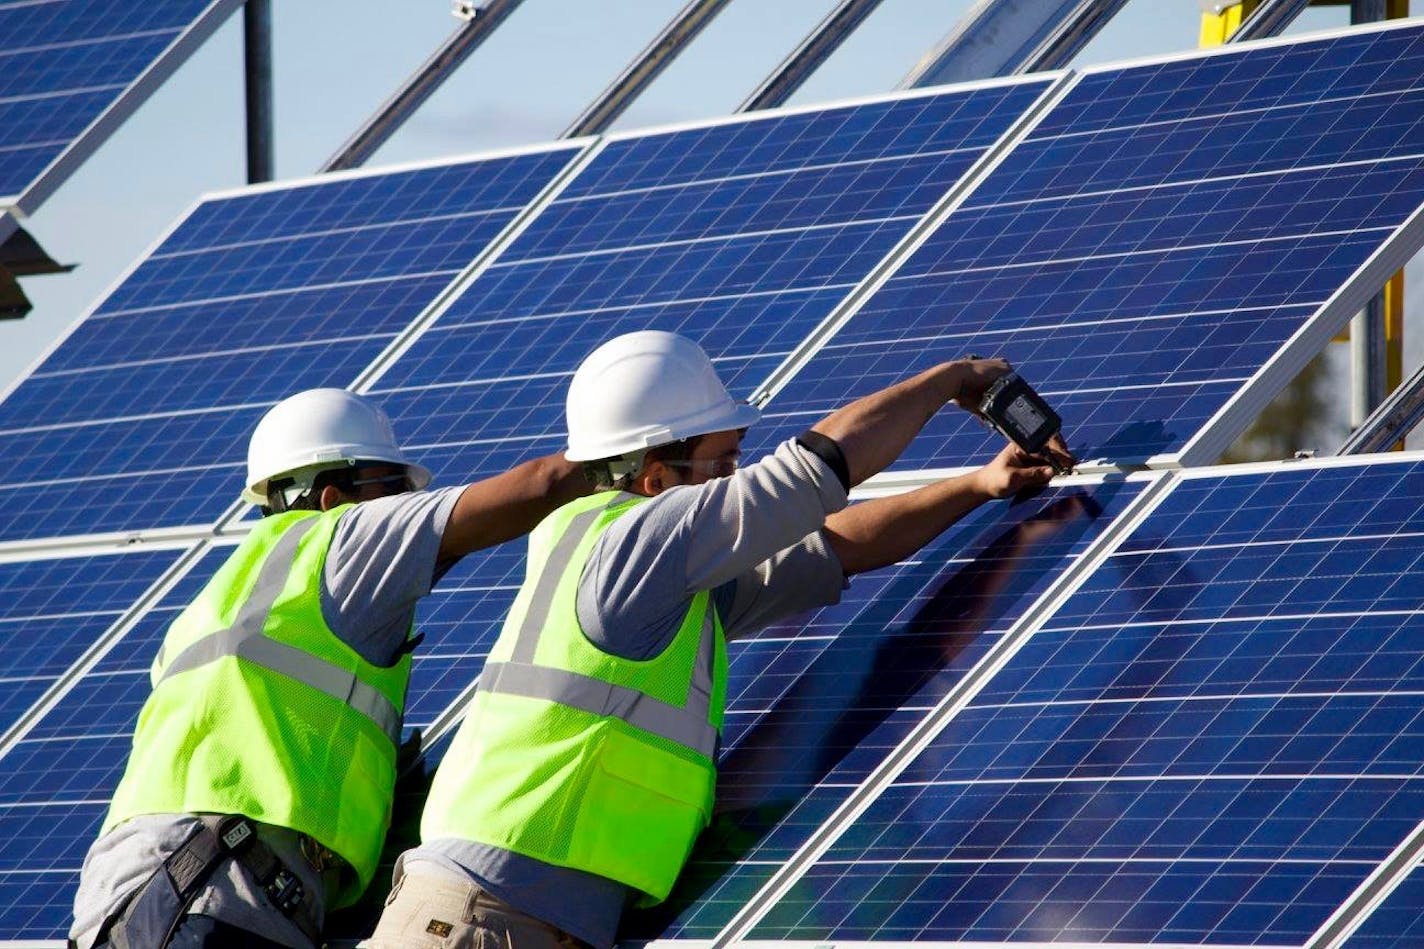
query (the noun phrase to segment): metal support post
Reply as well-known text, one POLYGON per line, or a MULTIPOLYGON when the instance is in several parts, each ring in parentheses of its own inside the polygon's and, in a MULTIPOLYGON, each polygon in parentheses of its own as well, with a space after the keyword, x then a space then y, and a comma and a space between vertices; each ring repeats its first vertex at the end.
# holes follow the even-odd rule
POLYGON ((882 0, 842 0, 834 10, 816 26, 793 53, 736 109, 738 113, 777 107, 786 102, 804 83, 841 45, 880 4, 882 0))
POLYGON ((726 5, 729 0, 691 0, 660 33, 574 122, 560 134, 561 139, 601 133, 607 129, 707 25, 726 5))
POLYGON ((468 20, 452 34, 438 50, 420 66, 417 70, 338 151, 321 166, 320 173, 359 167, 394 134, 409 116, 414 113, 519 5, 523 0, 489 0, 482 6, 470 9, 468 20))
POLYGON ((244 0, 244 42, 247 150, 247 179, 249 183, 271 181, 274 176, 272 81, 271 0, 244 0))
MULTIPOLYGON (((1357 428, 1365 422, 1384 399, 1386 394, 1386 303, 1382 289, 1352 321, 1350 335, 1351 359, 1351 428, 1357 428)), ((1386 0, 1350 0, 1351 25, 1382 21, 1388 13, 1386 0)))
POLYGON ((1360 426, 1383 400, 1385 393, 1385 307, 1382 293, 1378 294, 1366 304, 1366 308, 1352 319, 1350 332, 1351 392, 1351 408, 1350 423, 1352 428, 1360 426))

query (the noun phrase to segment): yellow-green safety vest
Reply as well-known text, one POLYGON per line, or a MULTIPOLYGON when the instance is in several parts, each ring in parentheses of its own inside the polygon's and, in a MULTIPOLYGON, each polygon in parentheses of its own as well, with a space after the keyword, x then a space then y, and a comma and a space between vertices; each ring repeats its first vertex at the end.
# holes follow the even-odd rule
POLYGON ((554 865, 590 872, 640 890, 644 906, 667 897, 700 831, 709 822, 715 786, 715 754, 724 711, 727 671, 725 639, 708 591, 696 593, 674 640, 658 655, 642 661, 617 657, 597 648, 581 630, 575 609, 579 579, 596 540, 618 518, 646 499, 629 493, 607 492, 576 500, 552 513, 530 534, 528 574, 482 672, 466 718, 436 774, 422 818, 421 839, 459 838, 508 850, 554 865))
POLYGON ((320 609, 324 561, 344 506, 325 512, 292 512, 263 519, 238 547, 201 592, 172 623, 150 672, 154 689, 140 712, 129 762, 106 819, 104 832, 137 815, 166 813, 233 813, 307 834, 348 861, 357 879, 343 881, 332 908, 352 903, 373 877, 390 818, 410 658, 407 652, 389 668, 372 665, 330 631, 320 609))

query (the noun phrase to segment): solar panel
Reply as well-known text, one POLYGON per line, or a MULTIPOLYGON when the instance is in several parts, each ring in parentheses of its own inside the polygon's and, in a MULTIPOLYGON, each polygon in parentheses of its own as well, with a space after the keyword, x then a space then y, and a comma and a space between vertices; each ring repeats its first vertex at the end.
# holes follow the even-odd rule
POLYGON ((5 671, 0 689, 0 736, 4 736, 65 671, 110 628, 147 587, 177 559, 173 552, 151 552, 126 556, 106 555, 0 562, 0 665, 5 671))
MULTIPOLYGON (((751 456, 852 397, 936 359, 972 350, 1010 355, 1062 411, 1079 453, 1116 460, 1201 461, 1423 234, 1411 222, 1424 195, 1421 27, 1410 27, 780 112, 440 164, 239 191, 201 201, 0 406, 0 496, 15 514, 0 530, 6 554, 29 556, 24 539, 212 524, 230 508, 250 427, 276 398, 316 384, 368 390, 395 414, 398 433, 444 484, 472 479, 561 445, 563 390, 578 359, 612 334, 656 326, 701 341, 736 394, 772 393, 769 414, 745 445, 751 456)), ((1419 825, 1424 663, 1417 648, 1424 461, 1408 460, 1077 479, 1030 499, 981 508, 914 561, 856 579, 841 604, 734 644, 718 815, 668 905, 630 920, 633 937, 851 940, 1054 939, 1260 944, 1304 942, 1419 825), (1121 532, 1149 498, 1158 507, 1118 546, 1121 532), (1049 595, 1070 585, 1077 591, 1048 616, 1049 595)), ((58 940, 67 927, 76 871, 120 775, 153 652, 168 622, 226 554, 226 538, 84 675, 50 688, 112 621, 100 606, 45 619, 41 590, 75 591, 49 559, 0 566, 0 590, 30 591, 5 622, 56 623, 44 651, 16 638, 17 715, 46 692, 53 706, 12 735, 0 796, 0 938, 58 940)), ((437 754, 522 579, 523 549, 513 545, 467 558, 423 605, 406 725, 433 735, 437 754)), ((981 457, 988 437, 947 411, 909 451, 900 469, 940 468, 981 457)), ((1417 904, 1417 880, 1388 878, 1358 939, 1377 946, 1417 904)), ((179 554, 161 551, 94 558, 135 568, 111 592, 116 616, 179 554)))
POLYGON ((992 651, 1027 610, 1137 496, 1142 484, 1119 480, 1056 488, 1032 499, 983 506, 910 562, 855 578, 840 604, 774 627, 730 647, 729 706, 719 770, 718 816, 702 840, 668 905, 636 922, 633 937, 704 938, 714 936, 783 862, 801 847, 903 739, 992 651))
POLYGON ((213 522, 236 498, 248 436, 260 415, 277 400, 306 387, 351 385, 565 166, 579 148, 567 144, 450 164, 326 178, 292 185, 253 188, 201 202, 0 405, 0 496, 15 515, 0 528, 0 540, 213 522))
POLYGON ((174 0, 165 3, 105 2, 98 0, 35 0, 0 5, 0 242, 14 229, 16 221, 3 211, 13 205, 28 214, 203 41, 238 7, 238 0, 174 0))
POLYGON ((1408 949, 1424 942, 1424 870, 1417 867, 1403 882, 1398 885, 1342 946, 1342 949, 1408 949))
POLYGON ((533 222, 373 386, 430 466, 457 479, 498 472, 517 459, 554 450, 563 442, 563 391, 577 362, 599 343, 623 331, 654 328, 678 331, 704 345, 732 392, 746 395, 871 272, 912 227, 1041 95, 1048 81, 1035 78, 842 106, 776 113, 610 138, 533 222))
POLYGON ((838 940, 1007 940, 1256 945, 1302 945, 1419 823, 1424 806, 1424 654, 1419 645, 1424 603, 1424 459, 1416 457, 1188 471, 1158 505, 828 849, 751 933, 752 938, 838 940))
MULTIPOLYGON (((1424 239, 1414 216, 1424 197, 1424 29, 1411 25, 1288 43, 1256 44, 1086 73, 866 304, 770 399, 769 412, 790 422, 815 416, 850 395, 868 392, 934 360, 972 352, 1010 357, 1063 416, 1067 434, 1084 460, 1210 462, 1424 239)), ((949 413, 936 419, 898 467, 953 467, 986 459, 994 440, 967 418, 949 413)))
MULTIPOLYGON (((209 556, 103 654, 85 676, 68 685, 49 710, 6 749, 0 776, 0 931, 6 939, 62 939, 68 929, 79 869, 121 775, 137 713, 148 692, 148 667, 167 623, 221 559, 209 556)), ((72 664, 82 649, 93 644, 182 555, 182 550, 153 550, 120 554, 90 555, 21 564, 2 571, 7 616, 0 623, 25 621, 24 635, 6 636, 7 669, 37 669, 36 673, 7 684, 7 692, 34 697, 55 684, 59 663, 72 664), (53 616, 43 624, 23 620, 22 613, 53 616), (67 604, 72 615, 64 617, 58 604, 67 604), (53 659, 39 658, 55 648, 53 659)))

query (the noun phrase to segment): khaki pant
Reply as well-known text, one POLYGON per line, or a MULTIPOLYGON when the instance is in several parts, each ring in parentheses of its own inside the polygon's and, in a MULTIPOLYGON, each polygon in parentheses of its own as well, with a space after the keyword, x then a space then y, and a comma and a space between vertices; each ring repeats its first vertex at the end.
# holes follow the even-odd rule
POLYGON ((372 937, 359 944, 358 949, 591 949, 587 944, 548 924, 522 913, 472 883, 462 883, 442 877, 408 873, 402 875, 393 888, 372 937))

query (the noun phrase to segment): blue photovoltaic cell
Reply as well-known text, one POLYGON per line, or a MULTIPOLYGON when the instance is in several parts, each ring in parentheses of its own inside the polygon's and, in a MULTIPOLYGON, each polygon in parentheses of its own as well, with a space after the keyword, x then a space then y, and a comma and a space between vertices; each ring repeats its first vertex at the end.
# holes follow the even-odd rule
POLYGON ((1299 946, 1417 825, 1424 810, 1424 599, 1424 462, 1405 460, 1185 478, 810 870, 756 929, 757 937, 806 939, 1021 940, 1299 946))
MULTIPOLYGON (((111 649, 4 757, 0 773, 0 892, 0 931, 6 939, 62 939, 71 919, 74 890, 83 856, 95 836, 125 761, 138 709, 148 692, 148 669, 166 624, 220 559, 210 555, 111 649)), ((179 550, 31 562, 24 567, 31 572, 49 568, 26 595, 30 609, 44 609, 51 601, 106 612, 105 628, 178 558, 179 550)), ((57 630, 42 630, 32 648, 54 649, 57 630)), ((38 666, 41 660, 16 657, 16 661, 38 666)), ((29 629, 24 636, 6 637, 6 641, 29 640, 29 629)))
POLYGON ((196 0, 168 0, 162 3, 102 0, 38 0, 0 6, 0 207, 19 195, 149 68, 201 16, 224 16, 235 4, 196 0))
POLYGON ((154 580, 176 560, 176 554, 170 551, 127 555, 88 556, 0 563, 0 669, 0 734, 10 727, 108 629, 154 580))
POLYGON ((713 936, 761 885, 946 694, 1139 491, 1141 484, 1122 482, 1052 490, 1027 501, 988 504, 960 523, 913 561, 856 578, 838 605, 779 625, 731 646, 728 712, 719 767, 717 815, 665 908, 630 921, 631 936, 701 938, 713 936))
MULTIPOLYGON (((1014 362, 1063 416, 1066 435, 1081 458, 1135 461, 1180 450, 1360 268, 1424 200, 1424 28, 1414 26, 1109 70, 1085 76, 885 285, 771 401, 768 411, 792 426, 933 362, 972 352, 1002 355, 1014 362)), ((897 467, 961 466, 985 460, 998 445, 978 424, 950 412, 936 418, 897 467)))
POLYGON ((165 526, 214 520, 239 491, 247 436, 273 402, 305 387, 350 385, 567 163, 578 147, 563 146, 525 154, 279 188, 263 188, 203 202, 0 406, 0 496, 14 515, 0 531, 0 539, 165 526))
POLYGON ((1048 82, 1039 79, 813 111, 758 116, 682 130, 611 140, 524 232, 376 384, 393 409, 398 425, 433 469, 455 480, 501 471, 519 458, 555 450, 563 440, 564 394, 573 368, 598 344, 622 332, 646 329, 676 330, 704 345, 732 393, 744 398, 792 351, 1041 94, 1048 82))
POLYGON ((1359 929, 1343 944, 1342 949, 1411 949, 1424 944, 1424 870, 1416 867, 1363 922, 1359 929))
POLYGON ((415 652, 406 713, 406 728, 424 729, 443 711, 449 707, 476 678, 524 578, 526 544, 522 539, 466 556, 456 567, 443 577, 417 609, 417 631, 425 638, 415 652))

